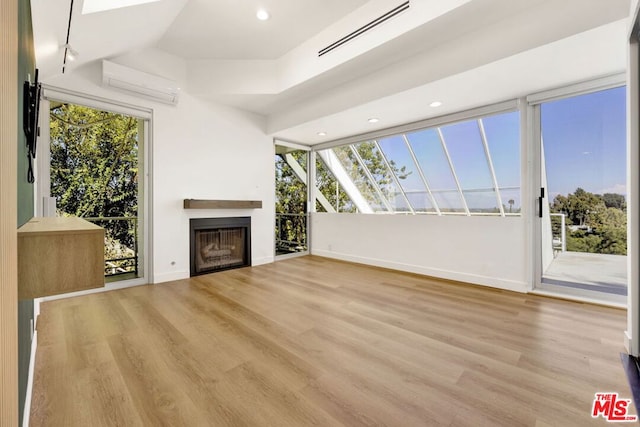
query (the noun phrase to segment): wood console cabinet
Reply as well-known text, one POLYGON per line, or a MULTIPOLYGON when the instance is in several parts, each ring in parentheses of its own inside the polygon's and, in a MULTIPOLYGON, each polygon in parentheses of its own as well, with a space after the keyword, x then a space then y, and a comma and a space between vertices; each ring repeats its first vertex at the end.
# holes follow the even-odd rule
POLYGON ((104 229, 80 218, 68 217, 36 217, 18 229, 18 293, 20 299, 30 299, 95 288, 104 287, 104 229))

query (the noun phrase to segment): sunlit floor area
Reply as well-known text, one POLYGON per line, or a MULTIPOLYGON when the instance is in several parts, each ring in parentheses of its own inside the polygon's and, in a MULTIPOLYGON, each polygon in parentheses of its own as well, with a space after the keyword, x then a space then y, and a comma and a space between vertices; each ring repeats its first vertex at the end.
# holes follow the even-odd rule
POLYGON ((544 272, 543 283, 547 283, 600 291, 618 295, 627 295, 627 257, 623 255, 616 255, 575 252, 560 252, 553 260, 550 267, 544 272))
POLYGON ((619 392, 621 397, 631 398, 620 359, 626 314, 624 310, 467 285, 309 256, 258 266, 222 272, 168 283, 132 288, 43 303, 38 324, 38 342, 30 426, 308 426, 570 426, 607 425, 604 420, 590 417, 595 392, 619 392))

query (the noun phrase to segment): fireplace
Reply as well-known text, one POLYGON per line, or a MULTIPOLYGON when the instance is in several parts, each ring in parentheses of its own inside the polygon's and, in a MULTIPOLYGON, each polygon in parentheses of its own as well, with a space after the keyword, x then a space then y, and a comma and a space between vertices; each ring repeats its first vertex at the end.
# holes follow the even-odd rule
POLYGON ((251 265, 251 217, 226 217, 224 218, 204 218, 190 219, 190 275, 194 276, 251 265))

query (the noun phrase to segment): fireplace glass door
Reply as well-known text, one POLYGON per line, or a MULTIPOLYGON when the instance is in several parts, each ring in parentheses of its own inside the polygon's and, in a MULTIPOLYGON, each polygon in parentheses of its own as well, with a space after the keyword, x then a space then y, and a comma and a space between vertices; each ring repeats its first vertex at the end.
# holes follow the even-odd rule
POLYGON ((224 217, 222 218, 196 218, 190 220, 190 270, 191 276, 205 274, 228 269, 251 266, 251 217, 224 217))
POLYGON ((241 227, 231 228, 208 230, 200 230, 196 231, 195 254, 195 268, 197 273, 243 265, 246 261, 244 252, 245 229, 241 227))

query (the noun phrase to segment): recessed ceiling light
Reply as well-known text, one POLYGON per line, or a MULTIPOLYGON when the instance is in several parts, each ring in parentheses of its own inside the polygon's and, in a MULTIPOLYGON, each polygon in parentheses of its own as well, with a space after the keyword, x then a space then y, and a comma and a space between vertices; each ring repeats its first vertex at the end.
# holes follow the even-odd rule
POLYGON ((270 14, 265 10, 263 9, 259 9, 256 14, 256 16, 259 20, 264 21, 268 20, 270 18, 270 14))
POLYGON ((435 101, 430 104, 430 107, 438 107, 442 105, 442 102, 438 101, 435 101))
POLYGON ((368 121, 370 123, 375 123, 379 122, 379 119, 374 117, 373 118, 369 118, 368 121))
POLYGON ((326 132, 322 131, 320 132, 318 132, 317 135, 320 136, 326 136, 327 134, 326 132))

